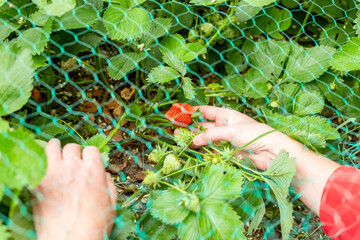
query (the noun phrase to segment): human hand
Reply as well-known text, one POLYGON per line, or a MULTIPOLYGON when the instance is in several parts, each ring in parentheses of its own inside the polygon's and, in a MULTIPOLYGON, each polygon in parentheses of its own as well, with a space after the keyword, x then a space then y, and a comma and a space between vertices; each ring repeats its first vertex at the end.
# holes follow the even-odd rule
POLYGON ((194 138, 193 142, 195 149, 217 141, 227 141, 232 143, 236 147, 242 147, 254 140, 254 139, 259 138, 247 146, 238 153, 244 157, 249 157, 258 169, 262 170, 266 170, 279 152, 282 150, 288 151, 292 155, 296 155, 303 150, 303 145, 282 133, 265 124, 256 121, 242 113, 232 110, 223 108, 208 106, 199 106, 199 110, 205 120, 210 120, 215 122, 205 122, 200 124, 207 130, 194 138))

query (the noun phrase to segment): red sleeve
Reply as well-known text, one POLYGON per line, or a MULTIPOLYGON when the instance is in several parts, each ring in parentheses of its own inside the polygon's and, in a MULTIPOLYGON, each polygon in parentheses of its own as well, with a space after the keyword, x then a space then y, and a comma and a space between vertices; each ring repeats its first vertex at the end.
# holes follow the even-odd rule
POLYGON ((360 239, 360 171, 350 166, 342 166, 334 171, 334 172, 328 180, 326 184, 322 195, 320 209, 320 219, 323 224, 323 228, 326 234, 335 240, 360 239))

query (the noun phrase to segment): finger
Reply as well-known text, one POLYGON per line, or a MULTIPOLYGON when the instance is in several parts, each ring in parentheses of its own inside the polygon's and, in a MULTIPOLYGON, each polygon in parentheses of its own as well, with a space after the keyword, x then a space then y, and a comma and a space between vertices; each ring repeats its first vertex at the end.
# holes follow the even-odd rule
MULTIPOLYGON (((205 128, 206 129, 216 127, 215 123, 213 122, 202 122, 204 123, 199 123, 194 126, 201 126, 205 128)), ((195 133, 199 132, 199 129, 196 127, 194 127, 190 130, 195 133)), ((175 135, 178 135, 181 130, 179 129, 175 129, 174 132, 175 135)))
POLYGON ((205 120, 210 120, 215 121, 217 127, 218 126, 225 126, 237 124, 255 122, 253 119, 237 111, 224 108, 215 107, 211 106, 200 106, 194 108, 199 110, 202 114, 205 120))
POLYGON ((113 182, 112 182, 110 173, 106 173, 107 184, 110 191, 110 197, 112 205, 116 206, 115 205, 117 202, 117 190, 113 182))
POLYGON ((62 158, 61 153, 61 144, 60 140, 56 139, 51 139, 48 143, 45 149, 45 150, 47 157, 48 164, 48 168, 52 168, 57 162, 61 161, 62 158))
POLYGON ((102 168, 102 160, 101 155, 99 149, 93 146, 88 146, 83 149, 82 157, 83 161, 87 162, 91 164, 95 164, 97 166, 101 166, 102 168))
POLYGON ((62 156, 64 162, 72 162, 80 161, 81 159, 81 146, 78 144, 72 143, 68 143, 70 144, 66 144, 63 149, 62 156))
POLYGON ((225 141, 232 142, 235 138, 234 128, 232 127, 215 127, 209 129, 202 133, 198 135, 193 139, 193 143, 194 147, 199 147, 203 146, 210 145, 215 142, 220 141, 225 141))

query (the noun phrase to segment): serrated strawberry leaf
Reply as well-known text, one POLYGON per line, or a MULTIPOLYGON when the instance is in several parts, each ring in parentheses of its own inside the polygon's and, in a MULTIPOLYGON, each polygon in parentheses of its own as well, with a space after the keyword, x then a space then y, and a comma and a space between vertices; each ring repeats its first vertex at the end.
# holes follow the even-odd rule
POLYGON ((66 13, 54 22, 53 30, 58 30, 75 29, 89 27, 93 26, 95 22, 99 20, 97 16, 97 12, 94 8, 93 6, 87 5, 82 5, 73 10, 66 13))
POLYGON ((330 67, 330 62, 331 58, 335 51, 335 49, 331 47, 325 46, 318 46, 308 49, 304 49, 302 46, 294 44, 291 48, 291 54, 289 57, 288 62, 285 69, 284 74, 282 81, 284 82, 288 81, 289 82, 293 81, 302 83, 311 81, 320 76, 330 67))
POLYGON ((177 78, 181 77, 180 73, 179 73, 174 69, 170 67, 160 66, 157 67, 152 69, 147 79, 149 82, 158 83, 165 83, 173 80, 177 78))
POLYGON ((10 128, 9 123, 10 122, 6 122, 8 121, 2 119, 1 117, 0 119, 0 133, 6 131, 10 128))
POLYGON ((231 240, 240 239, 245 239, 245 236, 243 234, 243 223, 241 222, 239 217, 233 209, 227 203, 221 202, 210 203, 202 204, 201 209, 199 214, 192 213, 180 224, 179 229, 179 235, 181 240, 205 239, 231 240))
POLYGON ((38 144, 32 134, 22 128, 20 128, 15 131, 9 130, 0 134, 0 183, 6 184, 9 188, 20 189, 26 185, 28 185, 33 188, 39 184, 46 172, 46 155, 43 147, 38 144))
POLYGON ((117 217, 114 222, 114 226, 111 233, 110 238, 111 239, 121 240, 125 240, 128 239, 129 235, 133 232, 135 231, 135 218, 133 214, 129 209, 122 208, 117 211, 117 217))
POLYGON ((154 200, 153 204, 151 206, 151 215, 165 223, 172 224, 181 222, 189 215, 190 211, 182 204, 182 200, 186 197, 184 194, 176 190, 172 189, 172 190, 163 193, 161 196, 154 200))
POLYGON ((304 115, 320 113, 323 109, 325 104, 324 101, 324 97, 320 95, 320 93, 316 91, 308 91, 300 90, 300 92, 296 95, 294 103, 294 108, 293 113, 299 116, 304 115))
POLYGON ((244 1, 253 6, 256 6, 261 7, 266 6, 276 1, 277 0, 244 0, 244 1))
POLYGON ((232 167, 226 166, 213 165, 204 169, 199 180, 199 188, 197 191, 199 198, 208 203, 214 202, 225 201, 237 196, 238 196, 241 191, 243 181, 242 172, 232 167))
POLYGON ((137 67, 139 62, 147 57, 145 53, 137 53, 129 52, 131 53, 126 53, 120 54, 110 59, 111 64, 108 67, 108 73, 111 78, 115 80, 119 80, 123 78, 127 73, 131 71, 137 67))
POLYGON ((107 30, 110 37, 115 40, 133 40, 141 37, 144 31, 148 31, 149 27, 150 19, 149 13, 145 10, 141 8, 137 7, 135 8, 127 9, 119 5, 111 5, 105 12, 103 17, 105 26, 107 30))
POLYGON ((2 56, 0 59, 0 116, 3 116, 9 114, 18 110, 27 102, 31 95, 31 92, 33 88, 33 75, 34 73, 33 62, 30 49, 26 49, 20 52, 16 53, 16 50, 12 48, 7 49, 8 45, 2 44, 0 47, 0 55, 2 56))
POLYGON ((207 53, 206 52, 206 48, 202 45, 198 43, 186 43, 184 38, 180 35, 179 34, 176 34, 168 36, 162 40, 160 47, 160 51, 164 54, 169 52, 171 53, 177 58, 185 63, 193 60, 201 54, 207 53))
POLYGON ((293 219, 292 214, 293 210, 291 204, 287 198, 289 194, 289 189, 292 179, 295 174, 296 167, 295 162, 295 158, 290 158, 288 153, 284 152, 280 152, 275 158, 266 171, 262 173, 263 179, 267 182, 274 193, 280 210, 280 219, 281 225, 282 239, 288 239, 291 230, 293 225, 293 219))
POLYGON ((35 0, 37 1, 33 1, 40 7, 40 9, 44 10, 46 14, 53 16, 60 17, 67 12, 75 8, 76 6, 76 0, 54 0, 50 1, 44 0, 35 0))
POLYGON ((338 71, 343 72, 348 72, 358 70, 360 70, 360 37, 355 37, 339 48, 333 56, 333 60, 332 58, 331 63, 332 68, 338 71))
POLYGON ((146 48, 151 45, 154 41, 167 33, 171 27, 172 22, 172 18, 155 18, 157 19, 152 19, 149 25, 148 31, 144 32, 142 36, 141 35, 140 43, 144 44, 145 49, 146 48))
POLYGON ((327 140, 334 140, 339 138, 341 136, 339 134, 326 119, 316 116, 298 117, 300 116, 284 116, 277 113, 273 113, 265 108, 264 113, 268 124, 277 130, 282 132, 299 141, 309 147, 313 149, 324 148, 327 140))
POLYGON ((195 97, 195 93, 193 84, 191 79, 187 77, 184 77, 183 80, 183 90, 185 98, 190 99, 194 99, 195 97))

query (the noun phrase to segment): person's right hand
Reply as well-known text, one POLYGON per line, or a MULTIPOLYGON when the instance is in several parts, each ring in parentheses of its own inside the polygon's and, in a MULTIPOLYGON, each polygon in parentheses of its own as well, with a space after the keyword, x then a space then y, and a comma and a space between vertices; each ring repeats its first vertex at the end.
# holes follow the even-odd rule
POLYGON ((258 139, 239 152, 244 157, 249 157, 258 169, 263 170, 267 169, 278 153, 283 150, 290 152, 294 155, 302 151, 303 147, 300 143, 292 139, 286 135, 278 131, 267 134, 265 134, 274 130, 274 129, 266 124, 260 123, 241 113, 233 110, 223 108, 208 106, 199 106, 199 110, 205 120, 210 120, 215 122, 205 122, 200 124, 207 130, 194 138, 193 142, 195 149, 217 141, 227 141, 232 143, 236 147, 242 147, 259 137, 261 138, 258 139), (266 135, 261 137, 260 136, 264 134, 266 135))

